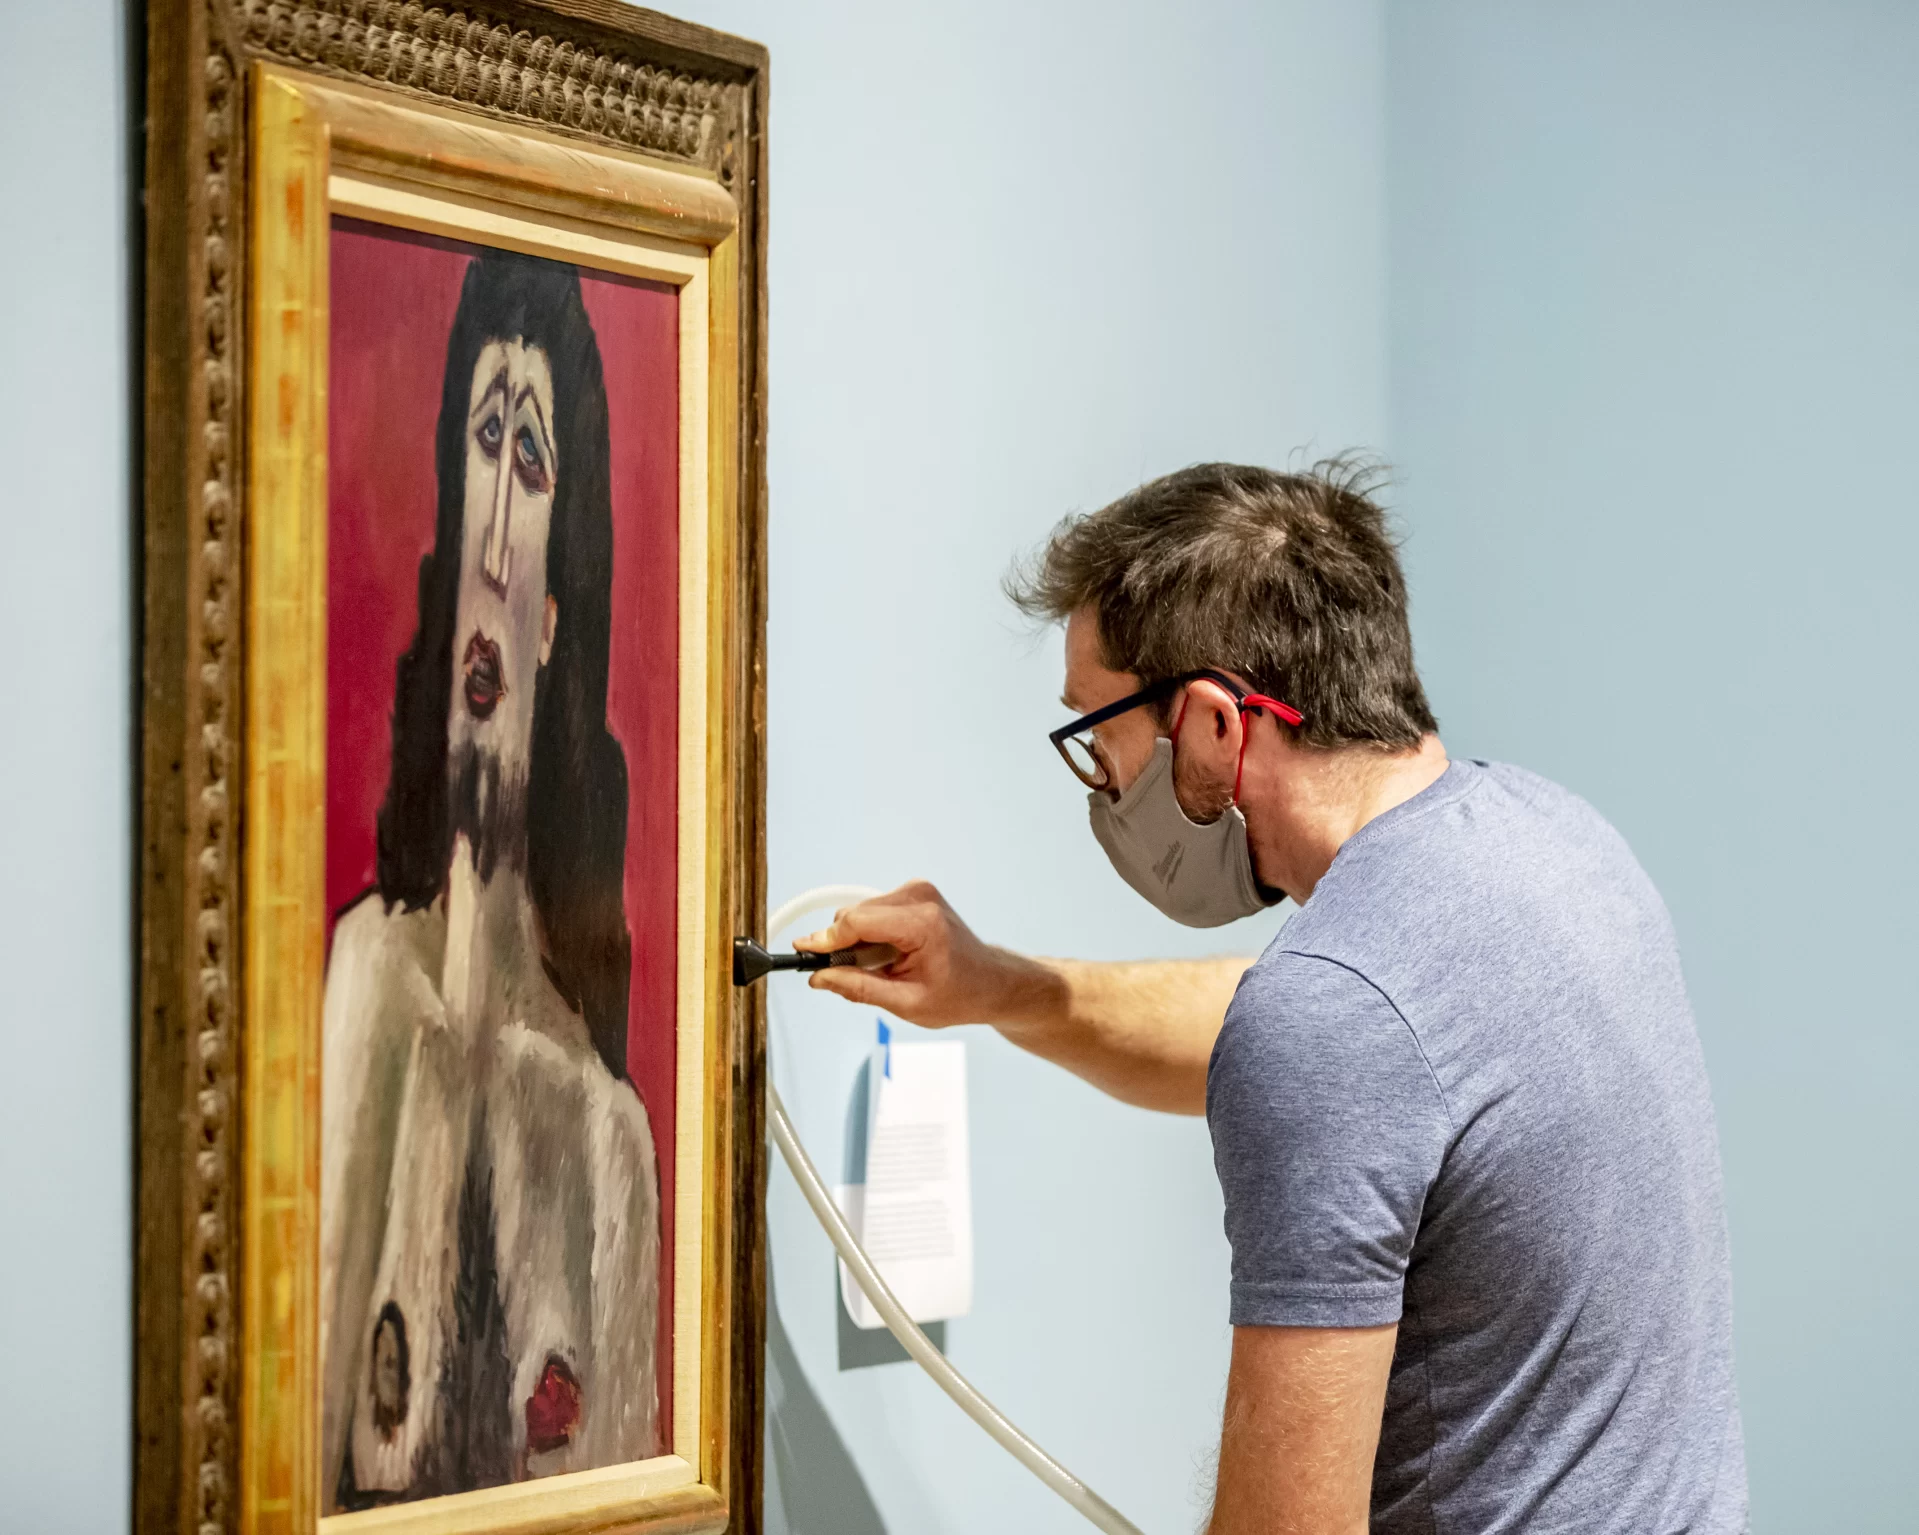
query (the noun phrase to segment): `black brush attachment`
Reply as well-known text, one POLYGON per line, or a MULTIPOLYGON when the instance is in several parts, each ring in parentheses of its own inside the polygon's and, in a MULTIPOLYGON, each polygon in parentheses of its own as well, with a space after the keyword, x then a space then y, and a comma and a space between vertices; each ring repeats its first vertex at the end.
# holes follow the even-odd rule
POLYGON ((864 944, 831 952, 773 954, 750 937, 738 936, 733 940, 733 984, 737 987, 747 986, 773 971, 816 971, 830 968, 851 967, 866 969, 882 968, 900 958, 898 949, 889 944, 864 944))

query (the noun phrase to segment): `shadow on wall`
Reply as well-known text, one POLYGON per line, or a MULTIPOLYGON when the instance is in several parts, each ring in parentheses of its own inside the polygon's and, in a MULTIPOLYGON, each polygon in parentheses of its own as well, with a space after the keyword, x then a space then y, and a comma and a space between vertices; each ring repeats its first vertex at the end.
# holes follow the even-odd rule
MULTIPOLYGON (((836 1286, 838 1365, 842 1372, 888 1364, 911 1362, 911 1355, 888 1328, 862 1329, 853 1320, 848 1312, 843 1295, 836 1286)), ((945 1321, 933 1321, 923 1325, 922 1330, 935 1349, 943 1355, 947 1353, 945 1321)))
POLYGON ((770 1255, 767 1269, 766 1434, 770 1473, 766 1490, 770 1527, 791 1535, 887 1535, 882 1519, 845 1444, 806 1377, 782 1323, 770 1255))

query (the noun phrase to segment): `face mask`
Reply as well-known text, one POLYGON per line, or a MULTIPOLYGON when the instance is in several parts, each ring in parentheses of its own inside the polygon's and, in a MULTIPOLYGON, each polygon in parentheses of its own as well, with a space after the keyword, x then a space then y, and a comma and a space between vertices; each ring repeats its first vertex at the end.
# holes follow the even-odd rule
POLYGON ((1245 818, 1235 804, 1211 824, 1194 824, 1180 807, 1173 783, 1173 742, 1161 736, 1147 767, 1117 801, 1099 790, 1088 795, 1092 831, 1120 876, 1165 915, 1189 927, 1216 927, 1260 911, 1275 902, 1263 898, 1253 872, 1245 818))

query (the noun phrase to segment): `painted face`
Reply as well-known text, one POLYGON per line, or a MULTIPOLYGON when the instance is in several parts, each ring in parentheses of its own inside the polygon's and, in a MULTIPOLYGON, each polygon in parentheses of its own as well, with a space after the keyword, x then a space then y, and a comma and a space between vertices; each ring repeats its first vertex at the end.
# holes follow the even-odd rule
POLYGON ((480 353, 471 382, 465 439, 464 528, 455 626, 448 745, 455 763, 480 758, 498 786, 524 785, 529 766, 536 678, 551 651, 558 606, 548 597, 546 555, 558 466, 554 446, 554 391, 547 353, 515 339, 490 341, 480 353))

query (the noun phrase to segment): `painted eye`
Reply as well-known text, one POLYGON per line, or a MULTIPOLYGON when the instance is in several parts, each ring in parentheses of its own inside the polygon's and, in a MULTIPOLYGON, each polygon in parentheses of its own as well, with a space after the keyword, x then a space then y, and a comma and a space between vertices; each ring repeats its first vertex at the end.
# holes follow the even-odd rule
POLYGON ((535 437, 529 427, 522 427, 515 436, 515 450, 516 468, 520 478, 530 491, 539 492, 547 488, 547 477, 545 467, 540 456, 535 437))
POLYGON ((489 458, 497 458, 503 439, 503 424, 498 414, 489 414, 480 424, 476 431, 476 438, 489 458))

